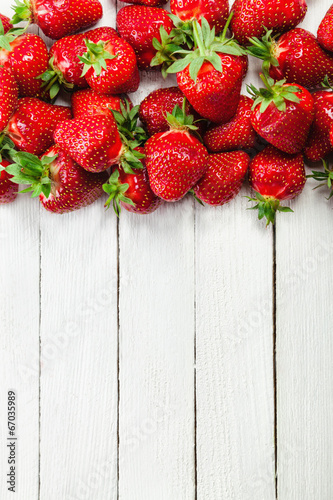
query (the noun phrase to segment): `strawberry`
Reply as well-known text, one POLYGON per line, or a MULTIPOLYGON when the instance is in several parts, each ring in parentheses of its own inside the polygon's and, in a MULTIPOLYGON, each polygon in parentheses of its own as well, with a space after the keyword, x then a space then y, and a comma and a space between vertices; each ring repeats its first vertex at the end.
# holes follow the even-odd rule
POLYGON ((52 39, 58 39, 72 34, 96 23, 102 17, 103 11, 101 3, 97 0, 67 0, 65 4, 56 0, 27 0, 23 2, 15 0, 16 5, 14 8, 15 13, 12 20, 14 25, 22 21, 27 21, 38 25, 45 35, 52 39))
POLYGON ((122 2, 126 3, 142 5, 152 7, 159 7, 167 3, 167 0, 125 0, 119 0, 122 2))
POLYGON ((13 202, 16 199, 18 191, 18 185, 10 180, 13 177, 4 170, 11 163, 3 158, 0 163, 0 205, 13 202))
POLYGON ((272 34, 280 34, 288 31, 296 27, 303 19, 307 11, 306 0, 276 0, 272 2, 271 0, 261 0, 258 2, 255 0, 235 0, 231 8, 231 12, 233 12, 233 17, 231 23, 231 30, 235 38, 240 44, 245 45, 251 37, 262 37, 265 33, 265 28, 272 30, 272 34))
POLYGON ((116 17, 117 29, 121 37, 125 39, 133 48, 136 55, 139 69, 146 70, 151 68, 151 62, 156 55, 157 51, 153 44, 153 39, 157 39, 157 42, 161 42, 160 27, 163 26, 165 34, 169 34, 173 27, 173 23, 166 10, 160 8, 150 7, 139 5, 132 5, 121 8, 116 17))
POLYGON ((210 205, 215 206, 223 205, 235 197, 239 192, 249 165, 250 158, 244 151, 233 151, 231 152, 226 152, 210 155, 208 160, 206 172, 193 189, 196 198, 210 205))
POLYGON ((231 151, 237 149, 245 149, 254 147, 256 140, 256 133, 251 124, 251 120, 253 100, 246 96, 241 95, 238 107, 235 115, 229 122, 219 125, 214 125, 210 127, 203 137, 205 145, 209 151, 214 152, 231 151))
POLYGON ((274 80, 264 74, 260 74, 265 86, 265 87, 258 90, 252 85, 247 88, 255 100, 253 106, 253 112, 251 118, 251 123, 256 132, 267 141, 282 151, 291 154, 295 154, 301 152, 305 145, 314 116, 314 105, 312 96, 306 89, 296 84, 291 85, 282 80, 274 84, 274 80))
POLYGON ((18 98, 18 87, 16 82, 12 74, 7 68, 1 67, 0 70, 0 99, 1 97, 0 106, 0 132, 4 130, 17 104, 18 98))
POLYGON ((267 224, 275 222, 276 212, 293 212, 290 208, 279 205, 282 200, 291 200, 300 194, 304 187, 306 181, 303 157, 301 153, 294 155, 289 155, 277 149, 273 146, 269 145, 259 152, 251 162, 249 168, 249 183, 256 193, 255 198, 249 198, 250 201, 255 201, 256 205, 251 209, 258 209, 258 214, 259 220, 266 216, 267 224))
POLYGON ((211 28, 215 27, 215 32, 218 33, 223 30, 228 18, 229 9, 228 0, 170 0, 170 8, 171 12, 183 21, 190 21, 195 19, 199 22, 203 16, 207 20, 211 28))
POLYGON ((126 41, 117 36, 112 36, 106 30, 102 33, 98 30, 90 30, 88 37, 84 40, 88 51, 78 58, 84 63, 82 75, 85 77, 90 87, 97 92, 104 94, 117 94, 131 92, 135 92, 138 88, 140 80, 135 54, 130 44, 126 41))
POLYGON ((197 129, 193 124, 193 116, 187 116, 185 112, 185 103, 182 110, 176 105, 172 113, 166 115, 170 124, 170 130, 166 132, 154 134, 145 144, 146 163, 149 179, 152 190, 156 195, 165 200, 170 202, 180 200, 191 189, 202 176, 207 169, 208 153, 206 149, 197 138, 193 136, 189 131, 197 129))
POLYGON ((101 196, 103 192, 103 183, 105 183, 108 177, 106 172, 95 174, 88 172, 81 167, 65 152, 58 145, 53 145, 40 159, 32 154, 21 152, 13 152, 12 157, 15 163, 6 168, 7 172, 13 175, 12 182, 30 186, 21 192, 32 192, 32 197, 38 196, 44 208, 51 212, 60 214, 79 209, 91 204, 101 196))
POLYGON ((235 114, 239 103, 242 81, 247 71, 247 57, 243 55, 242 49, 233 41, 225 38, 230 17, 221 36, 215 39, 214 30, 210 30, 208 22, 202 17, 201 25, 195 20, 193 24, 193 30, 195 45, 195 50, 191 51, 184 50, 180 53, 184 57, 176 61, 167 69, 168 73, 177 73, 177 84, 197 112, 203 117, 215 123, 227 123, 235 114))
MULTIPOLYGON (((109 179, 108 183, 103 186, 104 191, 110 195, 105 205, 108 208, 112 202, 115 212, 119 217, 122 207, 131 212, 139 214, 146 214, 151 213, 157 209, 163 201, 155 195, 151 189, 149 182, 147 170, 145 165, 143 157, 141 161, 143 165, 143 169, 134 168, 132 173, 126 173, 124 169, 120 166, 115 169, 109 179)), ((143 148, 138 148, 139 152, 143 152, 143 148)))
POLYGON ((53 135, 55 129, 58 123, 71 118, 71 111, 69 107, 54 105, 44 102, 36 98, 23 98, 18 101, 17 107, 9 121, 5 133, 13 142, 18 149, 32 154, 39 155, 46 151, 54 142, 53 135))
POLYGON ((18 85, 20 97, 39 97, 43 95, 42 87, 43 83, 40 79, 36 78, 48 69, 48 51, 44 41, 37 35, 29 33, 25 33, 18 36, 9 32, 0 38, 0 65, 10 69, 18 85))
POLYGON ((0 22, 1 20, 0 29, 0 33, 1 35, 6 34, 9 30, 13 28, 13 25, 11 24, 10 19, 6 16, 0 13, 0 22), (1 23, 2 25, 2 30, 1 27, 1 23))
POLYGON ((321 46, 323 48, 329 51, 333 51, 333 4, 328 10, 320 24, 318 28, 317 34, 317 38, 318 42, 321 46))
POLYGON ((270 76, 275 80, 285 79, 289 83, 297 82, 301 86, 312 89, 320 85, 327 75, 329 80, 333 80, 333 56, 324 51, 313 34, 301 28, 296 28, 281 36, 277 41, 272 39, 270 30, 261 40, 254 38, 250 40, 251 45, 247 50, 249 54, 264 60, 264 68, 269 70, 270 76))
POLYGON ((91 89, 87 89, 74 92, 71 96, 71 100, 73 116, 75 118, 84 117, 82 116, 101 114, 108 115, 112 115, 112 110, 121 111, 121 103, 125 104, 125 100, 130 102, 128 96, 111 95, 107 96, 102 94, 97 93, 91 89))
POLYGON ((312 96, 314 103, 314 120, 305 146, 304 153, 307 158, 311 161, 318 161, 323 158, 328 154, 333 151, 333 147, 330 141, 330 130, 333 125, 333 91, 326 91, 322 90, 313 93, 312 96))
MULTIPOLYGON (((139 110, 139 117, 150 137, 155 133, 164 132, 170 129, 166 117, 166 113, 171 113, 176 104, 181 107, 185 96, 178 87, 167 87, 153 91, 141 102, 139 110)), ((195 119, 199 119, 199 115, 194 110, 187 100, 185 110, 186 114, 190 114, 194 116, 195 119)), ((204 132, 204 121, 202 120, 197 123, 200 132, 204 132)))

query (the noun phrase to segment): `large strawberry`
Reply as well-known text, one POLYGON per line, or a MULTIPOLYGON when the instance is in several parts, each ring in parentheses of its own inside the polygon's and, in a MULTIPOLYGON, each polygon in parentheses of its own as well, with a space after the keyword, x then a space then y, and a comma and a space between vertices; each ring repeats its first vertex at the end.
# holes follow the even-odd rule
POLYGON ((82 116, 101 114, 108 115, 112 115, 112 110, 120 112, 121 110, 121 103, 125 104, 125 100, 130 102, 128 97, 126 95, 122 96, 118 95, 105 95, 97 93, 91 89, 87 89, 74 92, 71 96, 71 100, 73 116, 75 118, 84 117, 82 116))
POLYGON ((167 0, 125 0, 119 0, 122 2, 133 4, 146 5, 144 6, 155 7, 159 7, 167 3, 167 0))
POLYGON ((228 24, 220 37, 216 39, 214 33, 214 27, 211 31, 208 23, 203 17, 201 21, 202 26, 195 20, 193 24, 195 49, 191 51, 185 50, 181 51, 182 58, 173 63, 168 69, 168 73, 177 73, 177 82, 180 88, 194 108, 201 116, 213 122, 218 123, 228 122, 235 114, 239 103, 242 81, 247 71, 247 59, 242 50, 232 39, 226 39, 225 35, 228 24))
POLYGON ((317 35, 317 39, 320 45, 325 49, 329 51, 333 51, 333 4, 328 10, 320 24, 318 28, 317 35))
POLYGON ((154 39, 161 43, 160 28, 162 25, 165 33, 169 34, 173 27, 173 23, 166 10, 158 8, 139 5, 134 5, 121 8, 117 15, 117 28, 121 37, 125 39, 133 48, 135 52, 139 69, 150 69, 152 60, 155 56, 157 51, 153 44, 154 39))
POLYGON ((32 154, 39 155, 43 153, 54 143, 53 136, 54 131, 58 123, 71 118, 71 109, 68 107, 46 103, 36 98, 23 98, 18 101, 16 109, 9 121, 5 131, 6 135, 10 138, 18 149, 32 154))
POLYGON ((9 161, 3 158, 0 162, 0 205, 10 203, 16 199, 18 191, 18 184, 12 182, 12 176, 5 171, 4 169, 10 165, 9 161))
POLYGON ((173 110, 172 115, 167 115, 170 125, 170 131, 155 134, 145 143, 146 164, 148 172, 150 185, 155 194, 165 200, 171 202, 181 199, 196 183, 202 176, 207 169, 208 153, 206 149, 201 143, 191 132, 196 128, 193 124, 193 116, 186 116, 184 105, 182 111, 177 105, 173 110))
POLYGON ((104 94, 115 94, 135 92, 138 89, 140 80, 135 53, 133 49, 129 43, 118 36, 113 36, 106 31, 91 30, 88 36, 85 40, 87 51, 79 58, 84 64, 82 75, 85 77, 90 87, 97 92, 104 94))
POLYGON ((333 125, 333 91, 320 90, 311 94, 314 101, 314 120, 305 147, 304 152, 307 158, 312 161, 318 161, 323 158, 328 154, 333 151, 333 146, 330 141, 330 131, 333 125))
POLYGON ((206 172, 193 189, 196 198, 210 205, 215 206, 223 205, 235 197, 239 192, 249 165, 250 159, 249 155, 242 151, 234 151, 230 152, 226 152, 210 155, 208 160, 206 172))
POLYGON ((102 17, 103 11, 101 3, 97 0, 68 0, 65 2, 54 0, 27 0, 23 2, 15 0, 16 5, 14 8, 15 13, 12 20, 14 24, 24 21, 37 24, 45 35, 53 39, 59 39, 69 35, 94 24, 102 17))
POLYGON ((203 16, 208 22, 211 28, 215 27, 215 32, 218 33, 223 30, 228 18, 229 8, 229 4, 228 0, 170 0, 170 8, 171 12, 183 21, 190 21, 196 18, 199 22, 203 16))
POLYGON ((0 132, 4 130, 17 104, 18 98, 18 87, 16 82, 11 72, 7 69, 2 67, 0 70, 0 132))
POLYGON ((324 51, 320 46, 314 35, 308 31, 301 28, 296 28, 281 36, 278 40, 272 39, 270 31, 260 40, 256 38, 250 39, 251 45, 248 49, 248 53, 263 60, 265 69, 269 69, 270 76, 275 80, 286 79, 287 83, 292 83, 296 82, 300 85, 311 89, 319 86, 327 75, 331 82, 333 79, 333 56, 324 51))
POLYGON ((13 33, 9 32, 0 38, 0 65, 10 69, 19 87, 19 93, 21 97, 40 97, 45 93, 42 88, 43 82, 37 77, 46 71, 48 67, 48 51, 44 41, 38 35, 27 33, 17 35, 20 31, 13 33))
POLYGON ((288 31, 296 27, 303 19, 307 10, 307 6, 305 0, 245 0, 235 0, 231 8, 231 12, 233 12, 233 17, 231 23, 231 31, 238 42, 245 45, 251 37, 262 37, 265 33, 265 28, 272 30, 273 34, 280 34, 288 31))
POLYGON ((32 192, 32 197, 39 196, 41 202, 44 208, 54 213, 62 214, 68 212, 79 209, 91 204, 101 196, 103 192, 103 183, 105 183, 108 177, 106 172, 95 174, 88 172, 78 165, 69 155, 56 145, 53 145, 40 159, 32 154, 21 152, 13 152, 12 157, 14 163, 6 168, 7 172, 13 175, 12 182, 30 186, 22 192, 32 192))
POLYGON ((273 146, 269 145, 256 155, 250 164, 249 171, 249 183, 256 193, 255 198, 248 199, 257 203, 252 209, 258 209, 258 215, 259 219, 266 218, 268 225, 275 222, 276 212, 291 212, 292 210, 288 207, 283 206, 279 203, 284 200, 291 200, 300 194, 304 187, 306 181, 303 156, 301 153, 294 155, 289 155, 277 149, 273 146))
POLYGON ((205 146, 212 152, 232 151, 238 149, 245 149, 254 147, 257 135, 251 124, 251 120, 253 100, 246 96, 241 95, 238 107, 235 115, 228 123, 214 125, 209 128, 203 137, 205 146))
POLYGON ((259 135, 267 141, 282 151, 291 154, 295 154, 301 152, 305 145, 314 116, 314 105, 312 96, 306 89, 296 84, 286 84, 284 80, 274 83, 274 80, 262 73, 261 77, 264 83, 265 87, 258 90, 251 84, 248 89, 254 99, 253 112, 251 119, 252 125, 259 135))

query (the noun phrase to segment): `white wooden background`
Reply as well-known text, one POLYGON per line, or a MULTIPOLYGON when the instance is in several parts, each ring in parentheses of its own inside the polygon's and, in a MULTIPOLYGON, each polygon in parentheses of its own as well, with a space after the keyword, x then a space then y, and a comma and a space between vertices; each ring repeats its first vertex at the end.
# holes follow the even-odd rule
MULTIPOLYGON (((223 208, 203 208, 188 198, 176 204, 167 204, 150 216, 138 216, 123 211, 119 223, 111 210, 105 213, 102 200, 76 213, 60 216, 49 214, 26 195, 20 195, 15 204, 0 207, 0 383, 0 499, 30 500, 240 500, 333 500, 333 342, 332 281, 333 227, 332 202, 327 202, 321 189, 313 192, 311 180, 293 206, 295 213, 278 216, 275 234, 258 221, 242 195, 223 208), (18 479, 16 495, 7 491, 6 404, 8 388, 17 390, 18 479)), ((319 23, 332 1, 328 0, 308 0, 309 9, 303 26, 315 33, 319 23)), ((144 73, 139 91, 133 97, 136 103, 158 86, 171 86, 175 80, 162 81, 157 73, 144 73)), ((104 0, 104 19, 98 24, 115 26, 116 10, 123 5, 104 0)), ((257 76, 259 65, 252 61, 246 82, 260 83, 257 76)), ((9 3, 1 0, 0 11, 10 16, 9 3)), ((241 194, 249 194, 246 185, 241 194)))

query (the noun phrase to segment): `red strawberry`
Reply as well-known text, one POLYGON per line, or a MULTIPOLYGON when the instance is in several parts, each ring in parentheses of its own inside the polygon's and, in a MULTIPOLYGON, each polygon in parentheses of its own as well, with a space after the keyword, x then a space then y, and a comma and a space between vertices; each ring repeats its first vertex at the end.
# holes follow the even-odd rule
POLYGON ((267 225, 275 222, 276 211, 287 212, 293 211, 291 209, 280 205, 280 201, 285 200, 291 200, 300 194, 304 187, 306 181, 303 156, 301 153, 294 155, 289 155, 280 151, 273 146, 269 145, 254 157, 250 164, 249 171, 249 183, 256 192, 256 197, 249 199, 258 203, 252 209, 259 209, 258 215, 259 219, 266 217, 267 221, 267 225))
POLYGON ((170 0, 170 9, 172 13, 177 16, 183 21, 190 21, 196 18, 199 22, 203 16, 208 22, 211 28, 215 27, 215 32, 218 33, 222 30, 228 19, 229 8, 229 4, 228 0, 170 0))
POLYGON ((10 19, 6 16, 0 13, 0 20, 2 24, 3 28, 3 30, 0 29, 0 33, 1 35, 6 34, 9 30, 13 28, 13 26, 10 21, 10 19))
POLYGON ((0 132, 4 130, 17 104, 18 96, 18 87, 16 82, 11 72, 6 69, 2 67, 0 70, 0 132))
POLYGON ((125 0, 119 0, 122 2, 133 4, 143 5, 151 7, 159 7, 167 3, 167 0, 125 0))
POLYGON ((207 21, 202 17, 202 28, 196 20, 193 23, 195 51, 183 51, 184 58, 178 60, 169 67, 167 72, 172 73, 177 72, 177 84, 197 112, 203 117, 215 123, 224 123, 229 121, 236 113, 240 98, 241 85, 247 69, 247 57, 242 55, 243 51, 234 41, 225 39, 225 32, 220 39, 214 39, 214 30, 210 31, 207 21))
POLYGON ((296 27, 304 19, 307 9, 306 0, 272 0, 260 0, 260 2, 253 0, 235 0, 231 8, 233 15, 231 23, 231 31, 238 42, 243 45, 247 43, 251 37, 262 37, 265 33, 265 28, 272 30, 273 34, 280 34, 288 31, 296 27))
MULTIPOLYGON (((167 113, 171 113, 175 106, 175 105, 182 106, 185 97, 181 90, 177 87, 170 87, 166 88, 162 88, 151 92, 140 104, 139 115, 141 121, 150 136, 156 133, 163 132, 169 130, 169 124, 166 118, 167 113)), ((195 120, 200 118, 191 105, 187 101, 185 109, 186 113, 194 116, 195 120)), ((201 121, 197 123, 200 133, 204 131, 204 121, 201 121)))
POLYGON ((0 204, 11 203, 16 199, 18 191, 18 184, 12 182, 11 179, 12 176, 2 169, 10 165, 10 162, 4 159, 0 163, 0 204))
POLYGON ((256 140, 256 133, 251 124, 251 120, 253 100, 246 96, 241 95, 235 116, 228 123, 212 126, 205 134, 203 138, 205 146, 212 152, 231 151, 237 149, 245 149, 254 147, 256 140))
POLYGON ((319 44, 325 49, 329 51, 333 51, 333 4, 327 12, 324 17, 319 26, 317 33, 317 39, 319 44))
POLYGON ((39 155, 46 151, 53 143, 53 133, 58 123, 71 118, 71 111, 69 107, 54 105, 41 101, 36 98, 23 98, 18 101, 17 108, 10 119, 5 132, 14 143, 17 148, 35 155, 39 155))
POLYGON ((15 24, 25 20, 38 25, 45 35, 53 39, 60 39, 94 24, 102 17, 103 11, 101 3, 97 0, 68 0, 64 3, 56 0, 29 0, 22 2, 16 0, 15 14, 12 21, 15 24))
POLYGON ((29 33, 20 35, 15 37, 9 33, 2 38, 0 45, 0 64, 11 70, 19 88, 19 93, 21 97, 27 96, 40 97, 43 93, 42 86, 44 82, 37 77, 46 71, 48 67, 48 52, 44 41, 37 35, 29 33))
POLYGON ((333 147, 330 141, 330 130, 333 125, 333 91, 322 91, 313 92, 312 97, 314 101, 314 120, 306 144, 304 151, 307 158, 311 161, 318 161, 323 158, 333 150, 333 147))
POLYGON ((13 156, 15 163, 7 169, 13 176, 12 181, 18 183, 30 185, 24 192, 32 192, 33 197, 39 196, 41 202, 45 209, 54 213, 60 214, 79 209, 91 204, 101 196, 103 192, 103 183, 105 183, 108 177, 106 172, 95 174, 88 172, 78 165, 69 155, 56 145, 53 145, 40 159, 33 155, 27 153, 15 152, 13 156))
POLYGON ((131 46, 124 40, 117 36, 112 36, 106 31, 103 33, 97 30, 91 30, 85 42, 88 51, 78 58, 84 63, 83 73, 90 87, 97 92, 104 94, 117 94, 131 92, 135 92, 138 88, 140 80, 135 54, 131 46))
POLYGON ((227 152, 210 155, 207 163, 208 167, 205 173, 193 189, 195 196, 200 200, 210 205, 217 206, 225 204, 235 197, 239 192, 249 165, 250 158, 244 151, 234 151, 232 152, 227 152))
POLYGON ((275 81, 261 73, 261 77, 266 87, 258 90, 252 85, 248 86, 249 91, 255 99, 251 121, 253 127, 261 137, 282 151, 291 154, 295 154, 301 152, 305 145, 314 116, 314 105, 312 96, 306 89, 296 84, 291 85, 287 84, 282 80, 274 84, 275 81))
POLYGON ((138 5, 134 5, 121 8, 117 15, 116 23, 120 36, 126 40, 133 48, 135 52, 139 69, 146 70, 151 68, 150 64, 157 52, 156 48, 153 45, 153 39, 156 38, 158 42, 161 42, 160 27, 163 26, 166 33, 169 34, 173 27, 173 23, 169 16, 167 11, 163 9, 138 5))
POLYGON ((171 126, 169 131, 162 133, 154 134, 145 144, 146 163, 151 187, 154 193, 161 198, 169 202, 181 199, 196 183, 202 176, 207 169, 208 153, 206 149, 197 138, 190 134, 190 130, 193 130, 193 117, 186 117, 184 106, 182 111, 177 105, 173 111, 172 115, 168 114, 168 119, 171 126))
POLYGON ((77 118, 89 115, 103 114, 106 115, 112 115, 112 110, 121 111, 121 103, 125 104, 125 99, 130 102, 128 96, 111 95, 107 96, 102 94, 97 93, 91 89, 84 90, 80 90, 72 94, 71 99, 73 117, 77 118))
POLYGON ((254 38, 251 42, 252 46, 248 48, 248 53, 254 56, 264 60, 264 67, 269 70, 270 76, 275 80, 285 79, 289 83, 297 82, 298 84, 311 89, 316 87, 322 83, 326 75, 331 80, 333 80, 333 56, 324 51, 313 34, 301 28, 296 28, 281 36, 277 41, 272 40, 270 31, 260 40, 254 38))

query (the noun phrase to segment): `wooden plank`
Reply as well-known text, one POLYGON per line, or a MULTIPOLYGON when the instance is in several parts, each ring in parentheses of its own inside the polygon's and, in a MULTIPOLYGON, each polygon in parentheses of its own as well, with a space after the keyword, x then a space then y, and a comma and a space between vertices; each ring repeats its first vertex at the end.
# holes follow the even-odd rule
MULTIPOLYGON (((278 496, 280 500, 288 500, 293 498, 330 500, 333 496, 333 482, 332 478, 333 458, 333 440, 332 436, 333 418, 332 406, 333 382, 333 359, 332 328, 333 319, 330 303, 332 292, 332 285, 329 275, 333 249, 331 233, 333 228, 332 213, 332 203, 325 200, 326 192, 321 190, 311 191, 315 183, 309 180, 303 193, 292 205, 295 213, 288 216, 279 217, 277 225, 277 344, 278 458, 278 496)), ((322 18, 331 4, 330 0, 319 2, 308 2, 308 12, 302 27, 315 33, 322 18)))

